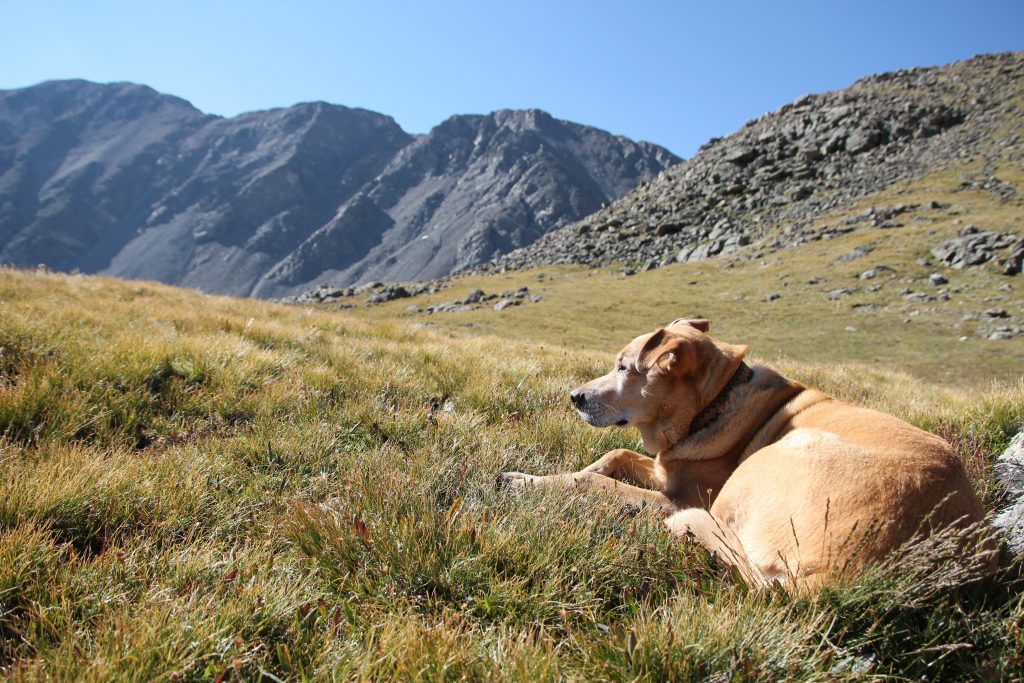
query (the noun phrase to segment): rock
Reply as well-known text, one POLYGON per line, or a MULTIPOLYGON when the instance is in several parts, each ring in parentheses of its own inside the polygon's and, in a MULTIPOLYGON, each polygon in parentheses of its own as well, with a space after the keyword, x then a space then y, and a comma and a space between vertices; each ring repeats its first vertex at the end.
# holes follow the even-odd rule
POLYGON ((999 341, 1012 339, 1015 336, 1012 332, 1004 330, 1000 330, 994 332, 989 335, 988 339, 994 341, 999 341))
POLYGON ((671 235, 675 234, 683 230, 686 226, 680 223, 667 222, 658 225, 655 231, 656 235, 660 236, 671 235))
POLYGON ((874 249, 868 245, 859 245, 851 251, 841 255, 835 259, 835 263, 847 262, 855 260, 867 255, 874 249))
POLYGON ((984 311, 984 315, 990 318, 995 318, 999 319, 1008 318, 1009 316, 1008 312, 1004 309, 1000 308, 991 308, 984 311))
POLYGON ((940 274, 936 273, 931 273, 929 276, 930 283, 934 286, 940 286, 949 283, 948 279, 940 274))
POLYGON ((518 299, 503 299, 494 305, 494 311, 501 311, 508 307, 521 305, 522 302, 518 299))
POLYGON ((485 294, 484 290, 480 289, 474 289, 471 293, 461 300, 461 303, 466 304, 474 304, 479 302, 483 298, 485 294))
POLYGON ((400 285, 391 285, 375 293, 365 300, 369 303, 378 304, 387 302, 402 298, 407 298, 412 295, 406 288, 400 285))
POLYGON ((1024 267, 1024 238, 1020 238, 1008 248, 1009 253, 1006 258, 1001 261, 1001 272, 1005 275, 1015 275, 1020 273, 1024 267))
POLYGON ((758 155, 758 150, 755 148, 741 145, 733 148, 725 155, 725 160, 731 163, 739 165, 746 165, 755 159, 758 155))
POLYGON ((806 185, 799 186, 789 191, 786 198, 790 201, 799 201, 810 197, 814 192, 813 187, 806 185))
POLYGON ((996 462, 994 469, 996 475, 1007 491, 1017 491, 1024 495, 1024 428, 1015 436, 996 462))
POLYGON ((931 250, 931 254, 946 266, 957 269, 980 265, 992 259, 995 251, 1005 249, 1013 245, 1008 262, 1016 258, 1017 242, 1021 244, 1019 258, 1015 261, 1018 273, 1020 260, 1024 258, 1024 240, 1012 235, 980 230, 975 226, 968 226, 955 238, 931 250))
POLYGON ((775 301, 781 298, 781 295, 778 293, 769 293, 765 298, 765 302, 770 302, 775 301))
POLYGON ((856 130, 847 138, 846 145, 846 150, 852 154, 860 154, 876 147, 880 144, 882 137, 880 132, 876 130, 856 130))
POLYGON ((424 309, 427 314, 442 313, 453 313, 466 312, 475 310, 475 307, 471 305, 465 305, 454 302, 449 302, 427 307, 428 308, 424 309))
POLYGON ((836 300, 844 296, 848 296, 856 292, 858 288, 839 288, 830 291, 825 294, 826 299, 831 300, 836 300))
POLYGON ((812 146, 801 148, 798 153, 800 159, 805 162, 811 163, 819 161, 824 157, 823 152, 817 147, 812 146))
POLYGON ((371 281, 364 284, 355 287, 352 294, 359 294, 385 286, 384 283, 379 281, 371 281))

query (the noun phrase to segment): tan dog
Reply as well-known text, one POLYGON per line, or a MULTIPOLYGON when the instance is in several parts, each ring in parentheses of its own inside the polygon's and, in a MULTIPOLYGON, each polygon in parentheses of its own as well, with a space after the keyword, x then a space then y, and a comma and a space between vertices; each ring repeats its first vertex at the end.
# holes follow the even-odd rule
POLYGON ((784 377, 767 366, 743 364, 746 349, 710 338, 708 321, 680 319, 665 328, 636 338, 618 355, 613 371, 571 392, 572 401, 581 417, 593 426, 636 426, 653 459, 625 449, 613 450, 580 472, 543 477, 511 472, 500 477, 511 484, 585 485, 613 490, 632 503, 656 505, 670 515, 665 521, 675 535, 691 534, 754 583, 800 578, 816 583, 879 558, 912 539, 949 525, 965 527, 981 520, 984 513, 958 456, 945 441, 891 416, 840 402, 784 377))

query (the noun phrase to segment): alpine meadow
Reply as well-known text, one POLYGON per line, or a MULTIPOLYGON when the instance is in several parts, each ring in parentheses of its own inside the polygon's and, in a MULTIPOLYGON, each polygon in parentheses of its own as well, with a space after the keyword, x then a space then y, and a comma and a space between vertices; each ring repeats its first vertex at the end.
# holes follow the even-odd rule
MULTIPOLYGON (((516 216, 487 199, 494 222, 486 245, 508 245, 492 262, 466 256, 460 270, 427 282, 387 283, 312 277, 314 288, 281 300, 232 298, 160 283, 16 264, 0 268, 0 677, 13 681, 475 681, 1020 680, 1024 665, 1024 552, 1000 535, 998 570, 985 575, 957 538, 940 536, 902 549, 882 563, 812 593, 781 584, 757 590, 694 541, 672 538, 652 510, 626 508, 601 491, 500 488, 495 477, 507 470, 544 474, 579 470, 615 447, 642 451, 637 430, 590 428, 572 409, 569 390, 608 371, 622 345, 681 316, 707 318, 712 337, 751 347, 749 358, 841 400, 888 413, 947 440, 961 457, 988 514, 995 516, 1017 496, 995 463, 1024 427, 1024 232, 1024 53, 1004 53, 941 67, 873 76, 844 91, 800 98, 674 166, 661 151, 594 134, 582 149, 626 149, 646 160, 641 172, 617 175, 607 203, 587 198, 595 213, 568 211, 528 245, 501 232, 516 216)), ((406 231, 428 224, 412 215, 437 179, 425 171, 389 206, 380 173, 399 146, 365 168, 376 189, 344 198, 380 217, 398 205, 406 231)), ((420 234, 389 235, 374 269, 420 234)), ((319 267, 330 259, 298 245, 278 254, 319 267)), ((436 189, 440 216, 461 216, 436 189)), ((216 210, 247 230, 226 200, 216 210)), ((506 118, 555 126, 537 113, 506 118)), ((32 236, 50 226, 41 210, 32 236)), ((466 203, 466 182, 451 180, 466 203)), ((269 264, 250 251, 243 262, 269 264)))

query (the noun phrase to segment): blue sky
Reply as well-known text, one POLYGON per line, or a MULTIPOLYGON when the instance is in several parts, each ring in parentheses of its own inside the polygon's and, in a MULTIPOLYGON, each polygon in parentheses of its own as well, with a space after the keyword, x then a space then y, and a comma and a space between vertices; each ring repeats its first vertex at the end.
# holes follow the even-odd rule
POLYGON ((558 1, 517 0, 513 2, 293 0, 289 2, 207 0, 195 2, 0 0, 5 35, 0 43, 0 90, 61 78, 138 82, 186 99, 205 112, 227 115, 314 100, 367 108, 393 116, 408 132, 421 133, 456 113, 483 113, 502 108, 541 108, 561 117, 663 145, 687 157, 711 136, 728 134, 746 121, 806 93, 842 87, 866 74, 899 68, 946 63, 984 52, 1024 49, 1024 0, 953 2, 819 0, 815 2, 558 1))

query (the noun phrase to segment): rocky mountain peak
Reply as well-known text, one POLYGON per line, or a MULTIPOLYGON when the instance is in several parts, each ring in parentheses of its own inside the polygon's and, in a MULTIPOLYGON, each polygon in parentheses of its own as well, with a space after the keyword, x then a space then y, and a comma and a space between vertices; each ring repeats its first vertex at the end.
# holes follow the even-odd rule
POLYGON ((371 279, 406 280, 440 277, 527 244, 549 230, 577 220, 679 160, 664 149, 557 120, 538 110, 451 117, 423 136, 410 136, 390 116, 316 101, 226 118, 204 115, 183 100, 134 84, 61 81, 0 93, 0 262, 150 279, 235 295, 281 296, 321 282, 343 285, 371 279))
POLYGON ((1024 93, 1024 52, 981 56, 942 67, 910 69, 863 78, 845 90, 806 95, 748 123, 730 136, 709 140, 694 157, 671 168, 604 209, 575 224, 550 233, 528 247, 499 258, 491 268, 514 268, 551 263, 626 264, 630 267, 651 268, 673 262, 697 260, 736 250, 771 237, 770 249, 817 238, 806 231, 811 218, 900 181, 938 170, 954 161, 981 151, 1007 121, 1021 121, 1019 99, 1024 93), (781 224, 786 227, 783 234, 768 234, 781 224))

